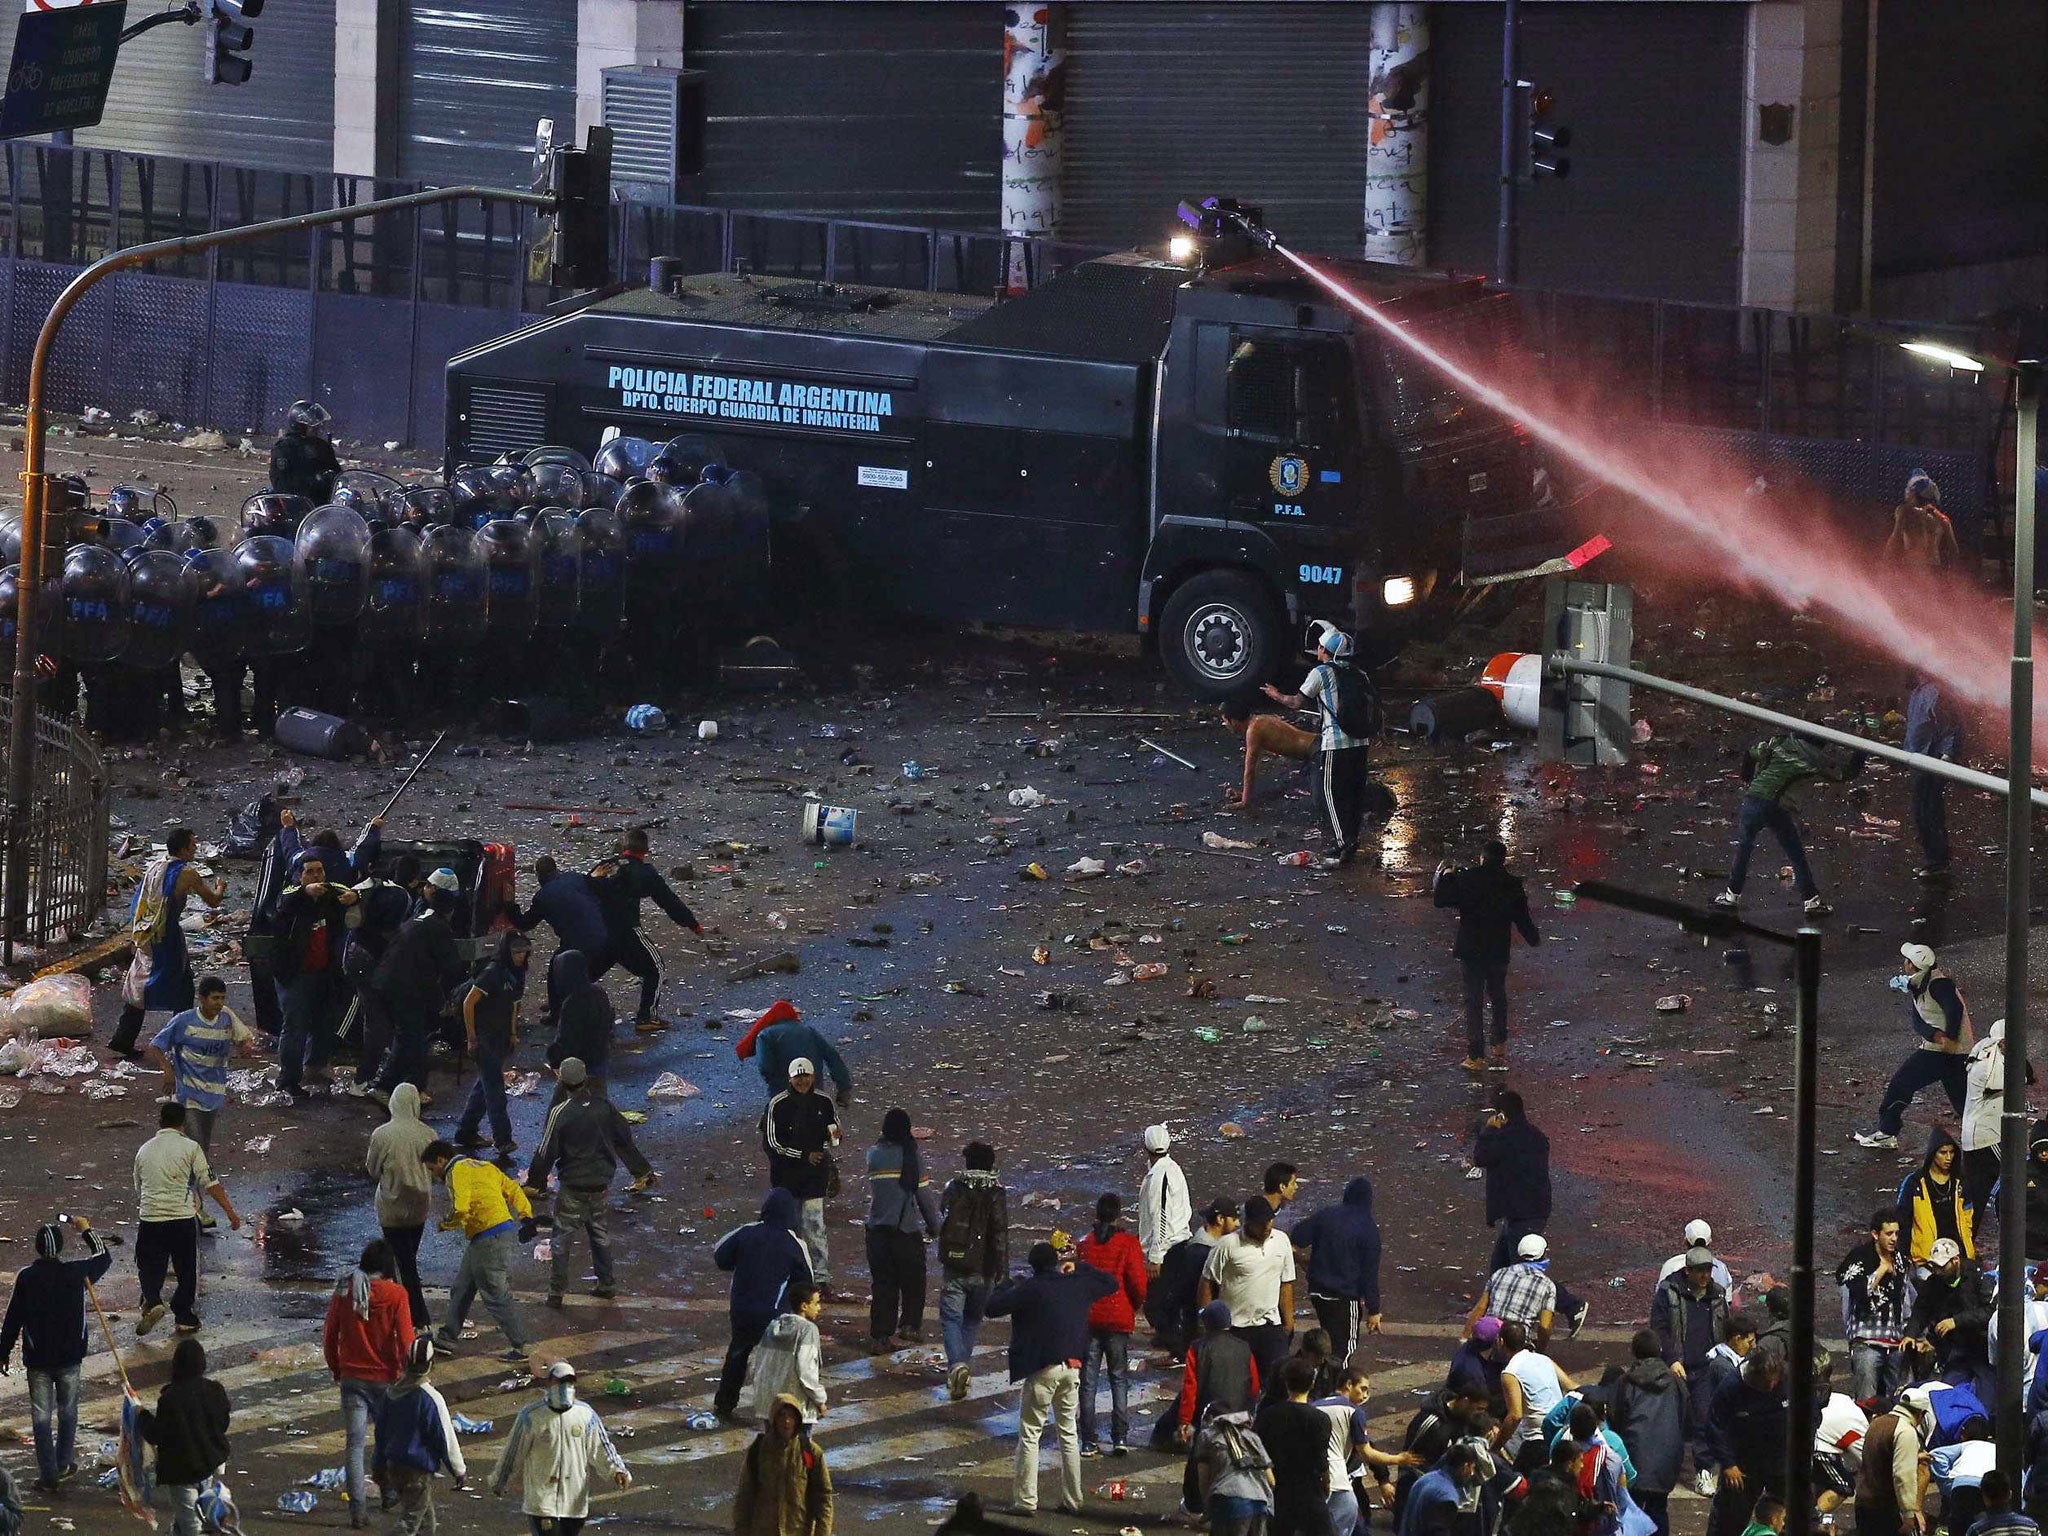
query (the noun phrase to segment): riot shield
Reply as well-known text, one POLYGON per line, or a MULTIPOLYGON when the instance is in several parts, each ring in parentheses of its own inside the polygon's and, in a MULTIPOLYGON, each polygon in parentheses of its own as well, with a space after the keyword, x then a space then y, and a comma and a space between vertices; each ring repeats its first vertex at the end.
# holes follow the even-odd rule
POLYGON ((617 514, 604 508, 591 508, 577 517, 577 532, 581 541, 576 623, 581 630, 600 638, 616 633, 623 619, 626 563, 623 531, 617 514))
POLYGON ((166 548, 137 548, 123 556, 130 573, 130 636, 119 657, 124 665, 140 670, 155 671, 175 664, 190 643, 192 600, 180 555, 166 548))
POLYGON ((493 641, 523 641, 531 636, 538 618, 538 553, 528 522, 516 517, 492 519, 474 534, 475 546, 486 572, 485 632, 493 641))
POLYGON ((532 540, 536 550, 538 583, 537 623, 540 628, 558 630, 570 627, 577 620, 582 539, 575 513, 552 508, 542 513, 532 526, 532 540))
POLYGON ((429 645, 464 650, 476 644, 483 632, 486 600, 484 564, 471 530, 453 524, 430 529, 423 541, 423 557, 426 580, 425 636, 429 645))
POLYGON ((254 656, 288 655, 303 651, 310 641, 310 622, 294 585, 295 550, 292 541, 277 535, 258 535, 241 540, 233 552, 233 578, 244 602, 243 631, 247 654, 254 656))
POLYGON ((60 649, 66 659, 80 663, 112 660, 127 644, 131 627, 129 570, 115 550, 99 544, 77 544, 67 550, 58 582, 60 649))
POLYGON ((612 439, 601 447, 594 461, 594 468, 600 475, 622 484, 633 479, 644 478, 646 467, 660 451, 658 445, 644 438, 622 435, 612 439))
POLYGON ((368 597, 370 527, 355 506, 335 503, 316 508, 302 520, 294 540, 294 581, 309 622, 327 627, 353 624, 360 616, 368 597))
POLYGON ((422 540, 410 527, 378 527, 370 531, 368 558, 370 576, 368 597, 357 632, 364 643, 384 648, 399 648, 415 644, 424 633, 426 597, 422 540))

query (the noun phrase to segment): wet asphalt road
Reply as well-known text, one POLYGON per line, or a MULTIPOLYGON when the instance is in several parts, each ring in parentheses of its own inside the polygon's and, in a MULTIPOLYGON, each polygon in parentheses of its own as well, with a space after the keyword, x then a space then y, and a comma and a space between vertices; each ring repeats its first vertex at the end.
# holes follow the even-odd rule
MULTIPOLYGON (((1639 697, 1654 734, 1626 769, 1543 766, 1518 732, 1440 748, 1397 738, 1375 757, 1402 804, 1359 867, 1332 875, 1280 866, 1274 855, 1309 846, 1314 807, 1292 771, 1270 772, 1250 812, 1221 809, 1237 746, 1138 660, 942 633, 876 641, 871 670, 802 696, 660 699, 680 722, 717 718, 719 741, 628 738, 619 727, 531 752, 460 727, 448 738, 483 755, 437 758, 392 820, 396 835, 485 837, 588 864, 628 820, 651 825, 659 867, 693 866, 682 891, 714 933, 700 944, 649 911, 673 1029, 651 1041, 623 1035, 613 1097, 650 1115, 639 1136, 664 1177, 650 1200, 615 1200, 624 1300, 541 1313, 542 1268, 526 1261, 514 1282, 547 1337, 541 1356, 573 1358, 641 1481, 602 1507, 622 1529, 723 1527, 744 1436, 688 1431, 680 1415, 706 1403, 723 1338, 723 1297, 708 1246, 758 1203, 760 1079, 731 1052, 738 1014, 787 995, 842 1044, 859 1082, 847 1142, 856 1158, 891 1103, 910 1107, 940 1177, 974 1136, 999 1145, 1019 1245, 1057 1225, 1080 1232, 1101 1189, 1136 1190, 1144 1123, 1173 1125, 1196 1198, 1252 1194, 1266 1162, 1299 1163, 1311 1208, 1359 1172, 1374 1178, 1386 1244, 1389 1332, 1369 1342, 1388 1433, 1441 1370, 1487 1249, 1479 1192, 1461 1165, 1486 1087, 1463 1075, 1450 921, 1426 899, 1431 868, 1499 834, 1528 883, 1545 944, 1515 956, 1513 1082, 1553 1141, 1556 1271, 1593 1299, 1592 1333, 1564 1351, 1573 1369, 1620 1359, 1685 1220, 1704 1215, 1735 1274, 1786 1270, 1791 983, 1780 953, 1730 954, 1645 919, 1555 900, 1571 880, 1599 876, 1704 901, 1720 886, 1747 727, 1639 697), (804 790, 860 811, 859 846, 817 851, 795 838, 804 790), (731 970, 790 949, 799 973, 728 984, 731 970), (1061 873, 1084 855, 1146 872, 1068 883, 1061 873), (702 1090, 681 1103, 644 1097, 664 1070, 702 1090), (1123 960, 1167 963, 1165 979, 1111 986, 1123 960), (1018 811, 1006 794, 1028 784, 1056 803, 1018 811), (1140 733, 1200 765, 1191 773, 1136 743, 1140 733), (1042 1010, 1045 990, 1081 999, 1087 1013, 1042 1010), (1205 830, 1258 846, 1205 851, 1205 830), (1687 1012, 1656 1013, 1656 998, 1683 993, 1687 1012)), ((251 1528, 346 1524, 338 1493, 307 1516, 275 1516, 277 1496, 338 1458, 339 1413, 317 1353, 324 1296, 372 1227, 361 1149, 381 1111, 340 1100, 291 1108, 229 1107, 216 1134, 217 1164, 253 1230, 206 1240, 201 1304, 209 1348, 236 1401, 234 1485, 251 1528)), ((1916 885, 1903 776, 1874 765, 1857 785, 1802 794, 1816 869, 1833 899, 1822 1004, 1820 1259, 1829 1268, 1908 1161, 1850 1144, 1909 1037, 1887 977, 1906 937, 1936 944, 1987 1024, 2001 994, 1999 806, 1955 795, 1959 873, 1947 890, 1916 885)), ((866 1358, 864 1307, 838 1306, 826 1319, 832 1409, 819 1433, 840 1484, 840 1521, 905 1532, 934 1523, 960 1489, 1004 1496, 1014 1417, 995 1326, 984 1334, 971 1401, 950 1405, 926 1358, 866 1358)), ((1638 663, 1825 718, 1900 706, 1899 679, 1805 626, 1646 580, 1637 593, 1638 663)), ((133 1233, 126 1167, 154 1109, 149 1079, 105 1101, 33 1094, 0 1118, 19 1176, 0 1197, 0 1230, 24 1264, 34 1221, 61 1205, 133 1233)), ((111 751, 117 813, 139 834, 182 820, 209 839, 289 761, 253 739, 236 749, 186 743, 111 751)), ((1393 698, 1470 677, 1485 657, 1534 635, 1529 609, 1408 654, 1386 686, 1393 698)), ((299 763, 301 821, 355 828, 396 784, 396 766, 299 763)), ((467 1445, 484 1469, 527 1390, 479 1348, 441 1376, 453 1408, 496 1427, 467 1445)), ((1177 1466, 1146 1453, 1129 1463, 1149 1499, 1094 1507, 1078 1528, 1149 1524, 1168 1513, 1177 1466)), ((831 1212, 843 1288, 864 1295, 857 1205, 847 1196, 831 1212)), ((1797 903, 1761 853, 1746 910, 1792 927, 1797 903)), ((443 1490, 444 1529, 515 1530, 511 1511, 443 1490)), ((78 1530, 120 1529, 110 1496, 82 1490, 57 1501, 78 1530)), ((136 1296, 129 1248, 105 1289, 125 1349, 136 1296)), ((87 1419, 104 1425, 112 1403, 103 1354, 88 1373, 87 1419)), ((164 1374, 168 1339, 133 1349, 145 1395, 164 1374)), ((0 1384, 0 1416, 27 1434, 20 1376, 0 1384)), ((543 1098, 512 1101, 522 1150, 536 1140, 543 1098)), ((453 1240, 429 1236, 429 1285, 453 1275, 453 1240)), ((443 1066, 431 1118, 451 1126, 460 1095, 443 1066)), ((245 905, 253 867, 230 865, 229 911, 245 905)), ((117 1005, 111 979, 95 989, 103 1040, 117 1005)), ((1157 1370, 1141 1376, 1140 1414, 1156 1413, 1157 1370)), ((247 1014, 246 972, 230 965, 231 1004, 247 1014)), ((1912 1144, 1935 1116, 1923 1103, 1908 1120, 1912 1144)), ((1090 1488, 1124 1468, 1089 1462, 1090 1488)))

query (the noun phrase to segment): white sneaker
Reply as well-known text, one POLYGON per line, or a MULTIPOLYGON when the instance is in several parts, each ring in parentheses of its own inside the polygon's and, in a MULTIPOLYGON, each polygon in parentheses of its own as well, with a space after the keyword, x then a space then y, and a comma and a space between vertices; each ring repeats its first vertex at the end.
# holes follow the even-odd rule
POLYGON ((1696 1473, 1693 1483, 1694 1492, 1703 1497, 1710 1497, 1715 1494, 1718 1484, 1718 1473, 1710 1469, 1701 1469, 1696 1473))
POLYGON ((1878 1131, 1854 1133, 1853 1138, 1859 1145, 1869 1149, 1894 1150, 1900 1146, 1898 1137, 1893 1134, 1878 1131))
POLYGON ((1813 917, 1822 917, 1831 915, 1834 909, 1821 895, 1817 894, 1804 902, 1803 910, 1806 915, 1813 917))
POLYGON ((1712 905, 1718 909, 1731 910, 1738 908, 1740 899, 1739 895, 1731 890, 1725 889, 1713 898, 1712 905))

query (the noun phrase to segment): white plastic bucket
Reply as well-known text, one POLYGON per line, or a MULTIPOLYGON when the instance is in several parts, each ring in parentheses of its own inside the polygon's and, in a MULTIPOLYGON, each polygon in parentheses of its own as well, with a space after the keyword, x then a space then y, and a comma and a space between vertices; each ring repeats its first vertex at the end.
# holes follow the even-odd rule
POLYGON ((1492 658, 1482 673, 1478 683, 1501 700, 1503 712, 1510 725, 1525 730, 1537 730, 1542 681, 1543 657, 1532 653, 1501 653, 1492 658))
POLYGON ((803 810, 802 835, 805 842, 823 846, 830 845, 851 846, 855 840, 857 813, 853 808, 828 805, 818 802, 808 802, 803 810))

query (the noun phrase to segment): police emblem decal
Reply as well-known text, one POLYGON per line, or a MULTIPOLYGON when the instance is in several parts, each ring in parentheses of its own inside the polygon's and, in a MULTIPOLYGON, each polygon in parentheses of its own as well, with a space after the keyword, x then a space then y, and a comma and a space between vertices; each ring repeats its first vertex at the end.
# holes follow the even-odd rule
POLYGON ((1309 481, 1309 464, 1298 455, 1284 454, 1273 459, 1269 468, 1269 476, 1272 487, 1279 494, 1290 497, 1299 496, 1305 489, 1309 481))

